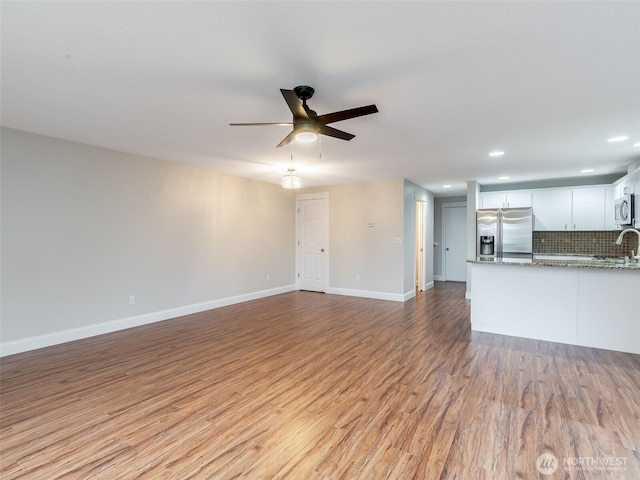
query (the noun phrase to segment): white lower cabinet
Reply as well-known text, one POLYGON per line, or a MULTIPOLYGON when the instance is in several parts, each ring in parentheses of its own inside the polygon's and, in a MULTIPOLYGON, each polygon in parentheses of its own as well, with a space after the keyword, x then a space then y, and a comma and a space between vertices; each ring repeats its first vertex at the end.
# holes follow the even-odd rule
POLYGON ((638 318, 640 283, 640 271, 636 270, 473 264, 471 268, 471 324, 472 330, 640 354, 640 322, 638 318))
POLYGON ((640 353, 640 321, 638 311, 640 305, 638 300, 640 291, 640 272, 611 272, 603 278, 602 271, 586 269, 580 271, 579 281, 577 311, 577 343, 583 345, 596 346, 600 348, 630 352, 640 353), (615 299, 616 301, 603 301, 603 299, 615 299), (618 301, 625 298, 623 302, 618 301))

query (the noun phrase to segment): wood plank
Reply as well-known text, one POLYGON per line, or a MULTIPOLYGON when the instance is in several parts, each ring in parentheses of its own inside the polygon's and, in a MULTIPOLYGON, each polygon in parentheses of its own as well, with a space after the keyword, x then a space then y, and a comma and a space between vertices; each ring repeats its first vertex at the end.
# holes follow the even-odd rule
POLYGON ((436 287, 404 303, 301 292, 293 292, 0 359, 0 476, 4 479, 111 479, 116 478, 209 479, 456 479, 539 478, 535 460, 545 451, 557 457, 562 478, 640 478, 640 356, 470 331, 468 301, 464 299, 465 284, 436 282, 436 287), (624 464, 600 471, 584 463, 613 460, 624 464), (582 468, 570 465, 577 459, 584 461, 582 468))

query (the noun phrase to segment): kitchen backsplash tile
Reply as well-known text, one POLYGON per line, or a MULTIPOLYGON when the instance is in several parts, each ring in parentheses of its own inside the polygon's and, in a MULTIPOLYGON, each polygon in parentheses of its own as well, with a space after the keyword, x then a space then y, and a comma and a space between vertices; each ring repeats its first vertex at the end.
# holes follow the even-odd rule
POLYGON ((638 236, 631 233, 624 235, 622 246, 614 245, 620 231, 533 231, 533 254, 540 254, 588 255, 612 257, 621 257, 630 255, 632 249, 637 251, 638 245, 638 236))

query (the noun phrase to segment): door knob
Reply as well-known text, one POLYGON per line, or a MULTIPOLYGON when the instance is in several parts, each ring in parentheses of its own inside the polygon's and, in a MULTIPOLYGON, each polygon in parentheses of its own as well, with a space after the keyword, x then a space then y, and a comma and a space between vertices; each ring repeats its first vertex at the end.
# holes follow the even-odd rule
POLYGON ((320 251, 323 252, 325 251, 323 247, 320 251))
POLYGON ((447 247, 446 250, 447 251, 451 250, 447 247))

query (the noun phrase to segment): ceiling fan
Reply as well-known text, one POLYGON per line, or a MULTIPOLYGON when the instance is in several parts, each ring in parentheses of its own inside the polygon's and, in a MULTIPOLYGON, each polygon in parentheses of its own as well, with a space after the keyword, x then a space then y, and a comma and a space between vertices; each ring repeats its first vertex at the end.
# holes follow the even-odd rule
POLYGON ((231 123, 230 126, 292 126, 293 130, 276 146, 281 147, 290 143, 294 138, 300 141, 313 141, 320 134, 349 141, 356 136, 329 126, 327 124, 362 116, 377 113, 378 109, 375 104, 322 115, 318 115, 315 111, 310 109, 306 102, 313 96, 315 89, 309 86, 297 86, 293 90, 281 89, 280 90, 293 115, 293 121, 286 123, 231 123))

